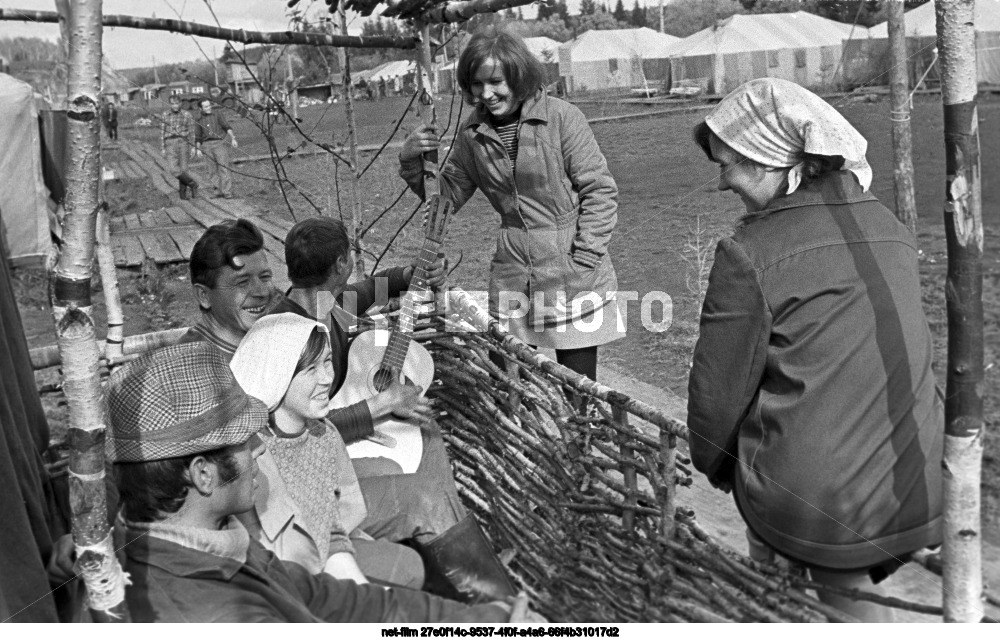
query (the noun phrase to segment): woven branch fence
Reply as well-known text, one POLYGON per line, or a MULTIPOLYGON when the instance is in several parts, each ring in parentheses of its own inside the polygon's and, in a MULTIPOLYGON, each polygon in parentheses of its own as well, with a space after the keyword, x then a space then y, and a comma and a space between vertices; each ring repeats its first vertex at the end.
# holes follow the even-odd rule
POLYGON ((489 534, 514 579, 528 592, 534 607, 553 621, 641 622, 646 621, 842 621, 847 617, 791 586, 784 576, 759 572, 752 562, 718 545, 696 525, 691 512, 674 504, 676 485, 690 485, 689 461, 676 451, 677 439, 687 436, 685 426, 650 407, 563 368, 505 332, 467 293, 453 289, 447 297, 447 310, 416 336, 435 355, 436 381, 428 392, 441 414, 438 419, 450 451, 460 493, 489 534), (643 430, 633 423, 637 417, 654 425, 643 430), (490 360, 491 352, 508 365, 501 369, 490 360))

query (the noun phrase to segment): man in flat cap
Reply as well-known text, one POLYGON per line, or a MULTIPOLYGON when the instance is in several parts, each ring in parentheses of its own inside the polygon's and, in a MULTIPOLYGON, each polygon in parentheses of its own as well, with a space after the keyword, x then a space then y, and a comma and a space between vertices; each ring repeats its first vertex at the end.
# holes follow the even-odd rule
POLYGON ((298 564, 281 562, 250 537, 235 515, 252 508, 257 465, 254 458, 264 449, 256 433, 268 422, 266 406, 242 392, 220 352, 206 343, 189 343, 149 352, 114 372, 108 386, 110 429, 107 450, 113 464, 126 528, 126 570, 132 577, 125 594, 133 620, 148 622, 258 622, 348 622, 506 621, 509 608, 500 602, 471 607, 415 591, 398 588, 388 589, 338 580, 326 575, 311 575, 298 564))

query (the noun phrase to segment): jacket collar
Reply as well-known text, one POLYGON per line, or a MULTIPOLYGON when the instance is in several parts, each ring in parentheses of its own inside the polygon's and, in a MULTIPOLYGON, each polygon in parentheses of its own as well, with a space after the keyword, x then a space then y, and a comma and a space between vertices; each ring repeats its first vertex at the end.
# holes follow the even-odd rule
POLYGON ((863 191, 854 174, 848 171, 838 171, 819 178, 791 194, 780 197, 773 201, 767 209, 761 211, 749 213, 739 218, 737 225, 743 225, 775 212, 791 209, 816 205, 840 205, 878 200, 869 192, 863 191))
POLYGON ((249 534, 241 523, 231 516, 225 529, 216 531, 168 526, 162 523, 145 524, 127 523, 126 535, 127 545, 127 556, 133 561, 156 567, 176 576, 230 579, 243 568, 248 559, 250 543, 249 534))
MULTIPOLYGON (((548 113, 549 109, 549 96, 541 89, 523 102, 521 109, 521 122, 534 121, 544 123, 549 121, 548 113)), ((488 112, 476 105, 466 123, 467 128, 475 127, 478 133, 484 133, 492 129, 489 123, 488 112)))

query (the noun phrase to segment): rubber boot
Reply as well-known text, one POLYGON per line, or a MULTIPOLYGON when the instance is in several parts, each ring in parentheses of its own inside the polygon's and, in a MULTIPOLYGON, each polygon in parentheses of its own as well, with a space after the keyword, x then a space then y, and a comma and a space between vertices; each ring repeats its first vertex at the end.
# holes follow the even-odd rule
POLYGON ((187 185, 182 174, 182 176, 178 178, 179 188, 179 198, 182 200, 188 200, 187 189, 187 185))
POLYGON ((468 515, 460 522, 430 541, 416 546, 424 561, 426 577, 423 589, 439 596, 466 603, 481 603, 500 600, 505 601, 517 595, 514 587, 479 526, 472 516, 468 515))
POLYGON ((191 200, 197 198, 199 185, 193 178, 191 175, 186 172, 181 174, 180 178, 186 185, 189 191, 190 196, 191 200))

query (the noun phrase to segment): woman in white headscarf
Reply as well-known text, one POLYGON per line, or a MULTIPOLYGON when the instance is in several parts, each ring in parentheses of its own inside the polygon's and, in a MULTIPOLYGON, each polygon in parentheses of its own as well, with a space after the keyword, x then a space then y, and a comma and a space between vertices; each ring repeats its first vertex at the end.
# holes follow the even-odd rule
POLYGON ((326 417, 334 374, 328 331, 324 324, 295 313, 279 313, 258 320, 242 340, 229 366, 246 393, 263 401, 270 413, 269 429, 261 434, 268 451, 258 459, 260 484, 255 494, 255 509, 241 517, 250 532, 281 559, 295 561, 316 573, 324 570, 338 578, 379 582, 426 590, 456 600, 476 602, 503 600, 515 594, 505 571, 476 522, 461 505, 443 446, 433 467, 444 470, 434 483, 426 483, 427 475, 409 474, 391 475, 386 482, 358 478, 340 432, 326 417))
MULTIPOLYGON (((779 555, 805 566, 819 583, 867 590, 905 562, 912 551, 941 541, 941 469, 943 411, 931 369, 931 338, 921 304, 916 242, 910 231, 868 192, 873 175, 865 157, 867 142, 830 104, 792 82, 759 78, 736 89, 695 130, 695 139, 711 161, 720 164, 719 189, 739 194, 747 209, 731 237, 719 241, 705 299, 689 384, 688 420, 693 463, 718 488, 732 492, 747 526, 751 556, 765 561, 779 555)), ((820 598, 863 620, 891 620, 889 609, 819 591, 820 598)))
POLYGON ((419 589, 424 580, 423 562, 414 550, 388 541, 376 541, 359 529, 368 513, 355 471, 338 430, 326 420, 330 386, 333 382, 331 351, 324 324, 293 314, 278 314, 258 320, 242 341, 230 364, 235 376, 246 392, 264 402, 269 411, 269 428, 260 434, 268 449, 259 459, 259 485, 255 495, 255 509, 240 516, 252 535, 283 560, 297 562, 315 574, 324 571, 336 577, 367 584, 368 579, 419 589))

